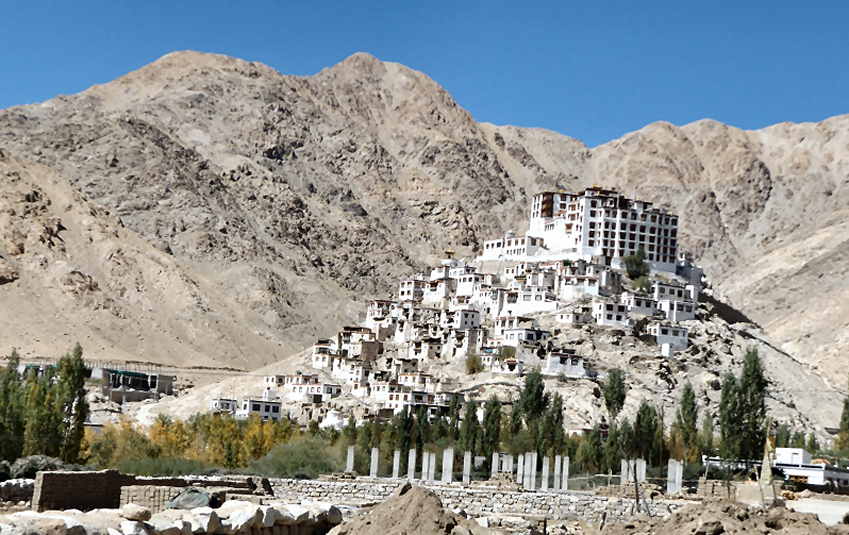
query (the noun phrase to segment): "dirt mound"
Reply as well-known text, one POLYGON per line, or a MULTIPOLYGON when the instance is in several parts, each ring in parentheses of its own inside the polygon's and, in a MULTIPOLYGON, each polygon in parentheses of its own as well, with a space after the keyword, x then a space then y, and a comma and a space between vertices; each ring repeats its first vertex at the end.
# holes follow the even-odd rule
POLYGON ((330 531, 330 535, 339 535, 373 533, 385 535, 414 533, 418 535, 469 535, 489 535, 498 532, 482 527, 475 522, 462 517, 444 509, 440 500, 434 493, 426 489, 405 482, 390 498, 371 509, 369 513, 351 522, 344 522, 330 531))
POLYGON ((601 532, 606 535, 620 535, 639 533, 649 533, 658 535, 689 534, 714 535, 740 533, 778 533, 790 535, 828 535, 849 533, 849 526, 825 526, 814 514, 793 512, 782 507, 776 507, 766 511, 751 508, 739 503, 722 500, 712 500, 685 506, 666 518, 656 517, 650 518, 643 514, 636 515, 624 523, 607 525, 601 532))

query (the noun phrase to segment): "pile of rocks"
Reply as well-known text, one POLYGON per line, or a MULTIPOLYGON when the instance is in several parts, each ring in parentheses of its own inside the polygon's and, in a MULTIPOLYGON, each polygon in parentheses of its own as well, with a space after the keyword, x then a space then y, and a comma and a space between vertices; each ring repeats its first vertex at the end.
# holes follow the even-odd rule
POLYGON ((132 503, 126 504, 120 509, 96 509, 86 513, 76 510, 36 512, 26 511, 0 517, 0 535, 51 535, 55 534, 72 535, 201 535, 205 534, 226 535, 323 535, 342 521, 342 514, 338 508, 330 504, 317 502, 296 504, 281 503, 265 505, 233 500, 225 502, 220 508, 200 507, 189 510, 169 509, 153 515, 149 508, 132 503))

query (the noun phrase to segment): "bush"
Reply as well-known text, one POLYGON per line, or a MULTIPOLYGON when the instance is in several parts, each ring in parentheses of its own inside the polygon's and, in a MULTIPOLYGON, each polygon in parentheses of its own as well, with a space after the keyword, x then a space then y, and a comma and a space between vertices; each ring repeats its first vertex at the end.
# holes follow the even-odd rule
POLYGON ((496 358, 498 361, 502 361, 506 359, 511 359, 515 358, 516 352, 516 347, 510 346, 502 346, 499 350, 496 358))
POLYGON ((6 481, 11 478, 11 469, 9 463, 6 461, 0 461, 0 482, 6 481))
POLYGON ((632 280, 632 281, 649 274, 650 269, 649 265, 645 262, 646 254, 644 249, 641 246, 636 254, 628 256, 623 259, 625 266, 628 278, 632 280))
POLYGON ((115 467, 119 472, 127 474, 133 474, 143 476, 169 476, 206 474, 211 470, 206 464, 198 460, 161 457, 157 458, 133 459, 122 459, 117 463, 115 467))
POLYGON ((328 445, 327 441, 317 436, 313 437, 308 436, 288 444, 280 444, 275 447, 266 455, 251 464, 246 471, 254 474, 272 477, 278 477, 306 479, 313 479, 322 474, 327 474, 341 469, 339 452, 328 445))
POLYGON ((11 467, 11 476, 14 478, 25 478, 30 479, 35 478, 38 471, 51 471, 67 469, 78 469, 78 467, 66 467, 60 459, 43 455, 34 455, 17 459, 11 467))
POLYGON ((475 374, 483 371, 483 364, 480 355, 476 354, 471 354, 466 357, 465 365, 467 374, 475 374))

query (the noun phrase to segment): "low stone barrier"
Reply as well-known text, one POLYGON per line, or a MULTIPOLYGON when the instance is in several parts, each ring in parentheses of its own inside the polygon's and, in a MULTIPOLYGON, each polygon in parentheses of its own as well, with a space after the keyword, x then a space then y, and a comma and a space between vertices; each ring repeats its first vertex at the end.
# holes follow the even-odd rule
POLYGON ((0 483, 0 500, 4 501, 17 503, 23 501, 28 502, 33 498, 35 479, 12 479, 0 483))
POLYGON ((169 509, 153 515, 149 509, 136 504, 127 504, 121 509, 100 509, 84 513, 77 510, 38 512, 26 511, 0 517, 0 532, 4 535, 103 535, 251 535, 323 535, 343 520, 339 509, 332 505, 324 503, 315 503, 258 505, 247 501, 228 501, 219 508, 201 507, 189 510, 169 509))
MULTIPOLYGON (((546 517, 556 520, 580 520, 597 523, 604 517, 606 522, 627 520, 635 511, 634 500, 616 497, 600 497, 588 492, 570 491, 519 491, 482 485, 463 486, 458 484, 445 485, 433 484, 423 484, 425 488, 433 491, 442 501, 445 507, 452 509, 463 509, 473 516, 504 515, 546 517)), ((331 481, 321 480, 270 479, 276 499, 288 500, 307 499, 339 504, 359 506, 382 501, 390 496, 404 480, 370 480, 365 477, 354 480, 331 481)), ((677 502, 649 501, 653 514, 668 514, 678 506, 677 502)))

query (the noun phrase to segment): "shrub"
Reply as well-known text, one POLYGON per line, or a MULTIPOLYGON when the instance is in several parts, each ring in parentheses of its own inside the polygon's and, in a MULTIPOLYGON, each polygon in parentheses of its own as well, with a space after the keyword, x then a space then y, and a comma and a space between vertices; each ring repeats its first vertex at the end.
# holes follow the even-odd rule
POLYGON ((318 436, 308 436, 287 444, 280 444, 275 447, 266 455, 251 464, 246 471, 255 474, 273 477, 280 477, 306 479, 315 479, 318 475, 331 473, 341 468, 339 452, 328 445, 327 441, 318 436))
POLYGON ((644 275, 634 280, 634 285, 635 289, 640 291, 644 293, 649 293, 651 290, 651 282, 648 276, 644 275))
POLYGON ((11 478, 11 469, 9 463, 6 461, 0 461, 0 482, 6 481, 11 478))
POLYGON ((515 358, 516 352, 516 347, 510 346, 502 346, 499 350, 496 358, 498 361, 502 361, 506 359, 510 359, 515 358))
POLYGON ((67 469, 60 459, 43 455, 33 455, 28 457, 18 458, 11 467, 11 474, 13 478, 25 478, 30 479, 35 478, 38 471, 51 471, 67 469))
POLYGON ((649 265, 645 262, 646 254, 644 248, 640 247, 637 253, 624 258, 624 262, 628 278, 635 280, 643 276, 648 276, 650 269, 649 265))
POLYGON ((483 363, 480 355, 476 354, 471 354, 466 357, 465 365, 467 374, 475 374, 483 371, 483 363))

